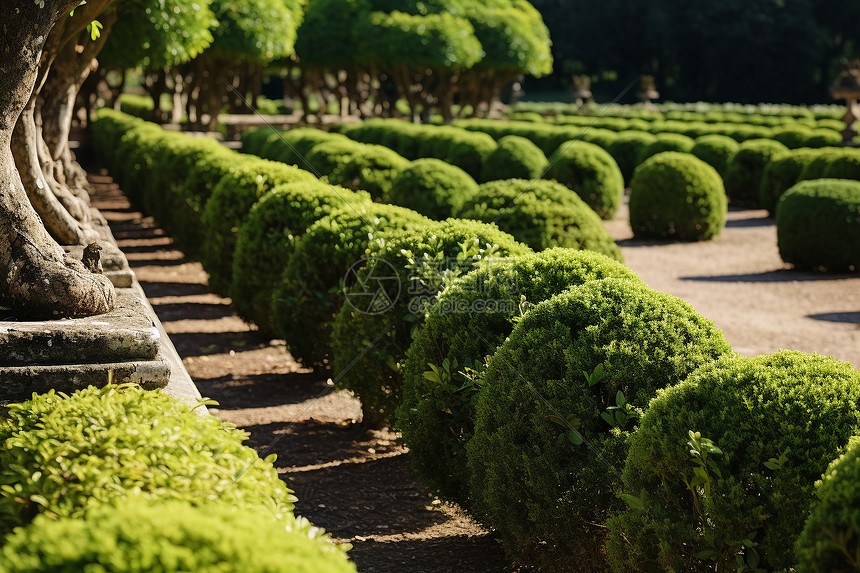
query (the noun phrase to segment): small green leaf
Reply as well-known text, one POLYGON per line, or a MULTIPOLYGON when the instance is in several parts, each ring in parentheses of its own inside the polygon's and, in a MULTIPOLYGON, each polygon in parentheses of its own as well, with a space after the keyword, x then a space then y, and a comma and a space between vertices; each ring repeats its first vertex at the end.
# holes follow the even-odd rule
POLYGON ((618 407, 623 407, 626 403, 625 397, 622 391, 620 390, 619 390, 616 395, 616 403, 618 407))
POLYGON ((601 416, 609 425, 614 427, 615 425, 613 417, 608 413, 607 412, 603 412, 602 414, 601 412, 601 416))
POLYGON ((569 441, 575 445, 581 445, 584 440, 581 434, 577 430, 573 430, 573 429, 566 433, 569 441))

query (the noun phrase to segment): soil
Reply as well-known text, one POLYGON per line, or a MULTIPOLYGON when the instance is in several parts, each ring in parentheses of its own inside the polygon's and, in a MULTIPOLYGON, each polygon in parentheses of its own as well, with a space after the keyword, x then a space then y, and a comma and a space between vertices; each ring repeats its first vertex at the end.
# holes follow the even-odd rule
MULTIPOLYGON (((187 260, 154 221, 133 210, 105 172, 90 176, 95 188, 93 203, 107 218, 117 240, 201 393, 221 404, 210 412, 249 431, 249 444, 262 454, 277 453, 277 470, 300 499, 295 510, 332 534, 337 541, 352 543, 350 555, 360 572, 497 573, 516 570, 506 559, 496 538, 456 506, 438 500, 433 493, 413 480, 408 469, 408 453, 391 431, 370 429, 360 423, 360 404, 345 392, 335 391, 327 380, 292 360, 283 341, 269 340, 234 314, 229 300, 208 292, 206 274, 198 263, 187 260)), ((730 211, 727 229, 714 241, 687 244, 633 241, 625 207, 606 226, 620 244, 629 266, 654 288, 681 297, 722 329, 738 353, 750 356, 786 348, 831 355, 860 367, 860 276, 798 273, 784 265, 777 254, 775 225, 764 211, 730 211)))

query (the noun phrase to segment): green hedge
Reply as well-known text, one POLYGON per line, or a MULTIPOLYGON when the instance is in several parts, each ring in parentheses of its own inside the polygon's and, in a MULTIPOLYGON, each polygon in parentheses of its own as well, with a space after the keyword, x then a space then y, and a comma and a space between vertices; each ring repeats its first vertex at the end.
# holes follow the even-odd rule
POLYGON ((758 207, 759 196, 761 183, 765 168, 769 162, 780 158, 788 153, 788 148, 779 142, 763 139, 754 139, 742 143, 730 162, 725 179, 725 190, 730 202, 734 205, 748 207, 758 207))
POLYGON ((834 272, 857 272, 860 267, 860 181, 831 179, 821 179, 800 182, 785 193, 777 204, 776 217, 778 248, 782 259, 800 269, 834 272))
POLYGON ((670 238, 688 241, 710 240, 720 234, 725 224, 727 209, 727 202, 722 180, 714 168, 691 154, 669 151, 653 156, 637 168, 632 181, 629 207, 631 227, 636 238, 670 238))
POLYGON ((637 158, 637 164, 640 165, 653 156, 659 153, 671 151, 686 153, 690 153, 695 145, 695 140, 685 135, 674 133, 662 133, 656 135, 656 140, 647 145, 641 149, 637 158))
POLYGON ((594 144, 573 140, 561 144, 549 159, 550 165, 545 174, 546 179, 554 179, 574 190, 602 219, 611 219, 620 205, 624 189, 624 180, 618 165, 609 153, 594 144))
POLYGON ((463 220, 451 219, 404 231, 381 234, 368 248, 368 259, 373 263, 360 270, 360 276, 373 292, 364 291, 360 282, 347 291, 349 304, 344 304, 335 320, 332 333, 333 363, 333 376, 339 387, 350 390, 360 398, 366 421, 373 424, 390 423, 400 401, 401 363, 410 342, 412 328, 421 322, 425 309, 449 280, 468 271, 481 261, 526 253, 530 250, 493 225, 463 220), (368 303, 379 300, 378 286, 384 288, 384 294, 391 302, 381 307, 363 305, 367 294, 371 299, 368 303), (395 281, 381 280, 386 277, 396 277, 395 281))
POLYGON ((767 209, 772 216, 775 212, 776 206, 780 198, 786 191, 797 183, 806 167, 822 155, 822 151, 818 149, 802 148, 792 150, 787 154, 768 163, 764 171, 760 189, 759 203, 762 208, 767 209))
POLYGON ((482 169, 482 181, 489 181, 507 179, 535 179, 539 178, 548 165, 548 161, 542 150, 529 140, 523 137, 511 135, 499 139, 497 148, 487 157, 482 169))
POLYGON ((364 258, 370 242, 381 233, 427 225, 431 222, 417 213, 401 207, 371 203, 339 209, 309 227, 306 234, 298 238, 287 264, 275 287, 272 302, 272 319, 276 329, 286 340, 292 356, 307 366, 324 367, 331 359, 331 325, 344 302, 342 282, 351 266, 364 258))
POLYGON ((695 140, 695 143, 690 152, 716 169, 721 178, 725 178, 729 163, 731 159, 738 150, 739 144, 733 139, 727 136, 714 134, 700 137, 695 140))
POLYGON ((313 128, 295 128, 288 130, 273 130, 269 128, 262 128, 243 135, 241 152, 257 155, 263 158, 298 166, 303 169, 319 174, 305 159, 312 148, 320 143, 335 141, 349 141, 346 137, 340 134, 327 132, 313 128))
POLYGON ((681 385, 662 391, 645 412, 639 429, 632 437, 623 479, 630 509, 610 521, 611 540, 606 548, 615 571, 646 571, 671 569, 687 571, 738 569, 786 570, 794 564, 793 547, 813 504, 813 483, 860 428, 860 373, 849 365, 828 357, 786 351, 748 359, 731 355, 700 369, 681 385))
POLYGON ((512 179, 487 182, 481 185, 465 207, 455 215, 462 218, 494 223, 502 230, 537 251, 553 247, 566 247, 574 249, 589 249, 623 262, 622 254, 597 215, 585 202, 563 185, 554 181, 512 179))
POLYGON ((420 159, 413 162, 399 172, 384 199, 387 202, 414 210, 432 219, 441 220, 456 215, 477 191, 478 185, 470 175, 458 167, 437 159, 420 159))
POLYGON ((493 356, 481 379, 474 436, 467 446, 473 501, 482 520, 499 532, 508 551, 524 557, 530 549, 538 553, 538 561, 548 570, 605 571, 601 546, 606 530, 601 524, 622 505, 615 494, 626 453, 626 441, 656 390, 680 382, 697 367, 709 363, 732 350, 720 331, 680 299, 650 289, 641 283, 612 278, 587 282, 530 309, 493 356))
POLYGON ((375 199, 381 199, 387 194, 395 177, 410 164, 407 160, 395 152, 383 146, 356 143, 348 140, 335 140, 320 143, 312 148, 305 158, 314 172, 327 179, 331 184, 340 185, 355 190, 365 190, 375 199))
POLYGON ((657 137, 650 133, 637 131, 631 131, 629 132, 622 132, 614 142, 609 146, 608 151, 616 161, 622 173, 625 182, 630 182, 632 178, 634 170, 639 164, 638 159, 639 155, 647 146, 656 141, 657 137))
POLYGON ((521 312, 569 288, 589 281, 612 277, 638 281, 638 276, 624 265, 596 253, 557 248, 535 254, 493 262, 458 279, 439 296, 439 300, 428 311, 421 327, 408 348, 403 380, 403 401, 397 412, 397 426, 410 450, 410 464, 423 481, 446 496, 468 507, 468 479, 465 448, 474 428, 474 400, 478 387, 470 376, 463 373, 469 368, 478 371, 484 366, 484 362, 510 334, 521 312))

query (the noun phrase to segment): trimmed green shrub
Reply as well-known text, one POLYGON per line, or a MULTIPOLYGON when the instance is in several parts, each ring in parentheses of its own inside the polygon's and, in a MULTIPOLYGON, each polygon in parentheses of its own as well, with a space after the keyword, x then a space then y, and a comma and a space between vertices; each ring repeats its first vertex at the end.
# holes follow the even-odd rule
POLYGON ((318 176, 325 175, 313 164, 307 161, 308 154, 317 145, 333 141, 340 142, 348 142, 347 138, 340 134, 326 132, 315 128, 296 128, 284 131, 278 131, 264 141, 262 149, 255 153, 262 157, 291 165, 295 165, 311 172, 318 176))
POLYGON ((96 112, 92 127, 91 141, 96 155, 100 162, 112 172, 116 170, 117 150, 120 139, 125 132, 143 123, 140 119, 109 108, 101 108, 96 112))
MULTIPOLYGON (((356 198, 354 194, 342 188, 333 188, 321 182, 305 182, 277 187, 262 197, 251 209, 236 238, 235 254, 232 258, 232 279, 230 294, 237 313, 244 318, 257 324, 266 335, 281 335, 272 320, 272 297, 280 277, 288 263, 295 246, 296 239, 304 234, 307 228, 333 211, 351 204, 356 198)), ((356 202, 354 207, 361 208, 361 202, 356 202)))
POLYGON ((734 139, 723 135, 713 134, 699 137, 690 151, 690 153, 701 159, 716 169, 721 178, 725 178, 729 163, 732 156, 737 152, 739 145, 734 139))
POLYGON ((831 179, 843 179, 860 180, 860 149, 848 148, 845 152, 834 158, 829 162, 824 171, 823 177, 831 179))
POLYGON ((812 128, 796 125, 789 125, 775 128, 770 138, 781 143, 790 149, 797 149, 805 146, 808 138, 812 136, 812 128))
POLYGON ((441 160, 429 158, 416 160, 400 171, 394 180, 388 192, 384 197, 385 201, 414 210, 438 221, 455 215, 478 189, 478 185, 470 175, 458 167, 448 164, 441 160))
POLYGON ((500 229, 537 251, 553 247, 566 247, 574 249, 589 249, 623 262, 621 251, 613 240, 597 215, 578 195, 556 181, 511 179, 495 181, 482 184, 471 198, 470 203, 455 216, 497 224, 500 229))
POLYGON ((624 265, 597 253, 557 248, 540 253, 493 262, 458 279, 440 295, 438 300, 427 312, 423 324, 408 349, 403 381, 403 401, 397 411, 397 427, 410 451, 410 463, 422 480, 445 496, 468 507, 468 475, 466 471, 466 444, 474 432, 474 400, 478 387, 467 369, 477 372, 485 366, 484 362, 509 335, 522 311, 572 287, 588 281, 612 277, 638 281, 637 275, 624 265))
POLYGON ((829 465, 821 480, 816 483, 816 500, 813 504, 813 509, 795 546, 797 569, 800 573, 826 573, 856 570, 858 566, 857 556, 860 551, 860 488, 860 437, 854 436, 850 441, 846 452, 829 465))
POLYGON ((788 153, 788 148, 779 142, 767 139, 752 139, 742 143, 737 152, 731 159, 725 178, 725 190, 730 203, 737 206, 752 207, 758 207, 759 193, 764 170, 769 162, 780 158, 788 153))
POLYGON ((672 238, 688 241, 710 240, 720 234, 725 224, 727 209, 727 202, 722 180, 714 168, 691 154, 675 152, 664 152, 652 157, 638 167, 634 174, 629 207, 631 227, 636 238, 672 238))
POLYGON ((53 392, 34 396, 32 400, 9 406, 6 417, 0 421, 0 513, 0 533, 8 533, 14 527, 30 523, 37 514, 46 513, 53 517, 80 517, 90 507, 133 493, 155 500, 185 500, 196 504, 218 500, 242 507, 263 506, 275 513, 291 513, 295 498, 280 479, 272 464, 273 455, 261 461, 253 449, 242 445, 248 433, 209 416, 201 416, 188 405, 161 392, 145 391, 133 385, 81 389, 70 396, 53 392))
POLYGON ((828 148, 821 150, 819 155, 813 160, 804 166, 804 167, 797 182, 824 178, 826 172, 831 164, 841 157, 852 153, 848 148, 828 148))
POLYGON ((778 248, 782 259, 800 269, 833 272, 857 272, 860 268, 860 181, 828 179, 799 182, 784 194, 777 205, 776 217, 778 248))
POLYGON ((450 128, 451 132, 444 135, 446 142, 443 147, 448 151, 443 156, 440 152, 431 156, 440 158, 452 165, 458 166, 477 180, 481 177, 484 163, 497 146, 496 142, 487 134, 450 128))
POLYGON ((663 570, 690 571, 736 569, 740 566, 751 569, 786 570, 794 564, 793 547, 813 504, 814 482, 860 427, 860 372, 834 358, 784 351, 775 354, 746 358, 731 355, 700 369, 678 386, 661 391, 642 417, 640 428, 632 435, 623 479, 630 509, 609 521, 611 537, 607 550, 615 572, 663 570))
POLYGON ((805 148, 791 150, 788 154, 768 163, 765 169, 761 183, 759 203, 762 208, 767 209, 770 214, 774 214, 777 203, 782 195, 790 188, 798 182, 801 175, 806 167, 822 154, 822 150, 805 148))
POLYGON ((806 147, 817 148, 835 146, 841 145, 843 139, 839 129, 837 130, 825 128, 819 128, 811 130, 810 134, 805 140, 803 145, 806 147))
POLYGON ((153 172, 153 156, 158 146, 146 144, 155 140, 163 140, 165 132, 162 128, 152 123, 142 122, 123 133, 118 143, 114 164, 113 174, 117 180, 123 183, 124 190, 132 204, 142 206, 149 179, 149 174, 153 172))
POLYGON ((9 537, 0 551, 0 573, 77 572, 100 573, 147 573, 158 571, 163 573, 243 571, 297 573, 355 573, 355 567, 348 561, 344 550, 338 547, 306 521, 287 516, 282 519, 217 502, 195 507, 179 501, 153 502, 131 497, 113 504, 94 507, 83 518, 53 520, 44 515, 38 516, 29 527, 19 529, 9 537))
POLYGON ((637 282, 611 278, 583 283, 536 306, 525 315, 490 360, 480 382, 474 435, 467 446, 471 490, 478 515, 499 532, 508 551, 525 559, 530 548, 538 553, 533 558, 549 571, 605 571, 604 557, 601 552, 605 519, 622 505, 615 495, 621 484, 619 471, 626 456, 626 441, 656 390, 679 382, 696 368, 732 351, 721 332, 683 301, 637 282))
POLYGON ((366 190, 375 199, 383 197, 388 191, 396 175, 408 166, 409 162, 392 150, 381 146, 357 143, 347 140, 336 140, 321 143, 313 147, 306 156, 307 162, 314 170, 333 184, 340 185, 355 190, 366 190))
POLYGON ((670 151, 686 153, 690 153, 695 144, 695 140, 688 136, 677 133, 660 133, 656 135, 656 140, 647 145, 641 149, 637 159, 638 164, 640 165, 653 156, 659 153, 670 151))
POLYGON ((346 292, 348 304, 344 304, 334 322, 332 331, 333 373, 339 387, 350 390, 361 400, 365 419, 372 424, 390 423, 400 402, 401 363, 411 340, 411 329, 422 321, 425 310, 449 281, 470 270, 482 261, 531 252, 528 248, 494 226, 473 221, 450 219, 405 231, 384 233, 368 246, 368 266, 358 270, 360 280, 346 292), (373 292, 361 289, 366 283, 373 292))
POLYGON ((633 172, 638 164, 638 157, 642 149, 657 140, 653 134, 642 131, 630 131, 620 133, 616 140, 610 144, 608 151, 617 163, 625 182, 629 182, 632 178, 633 172))
POLYGON ((610 154, 594 144, 574 140, 561 144, 549 159, 550 165, 546 172, 545 178, 556 180, 573 190, 603 219, 611 219, 621 202, 624 189, 624 180, 617 164, 610 154))
POLYGON ((542 150, 529 140, 523 137, 511 135, 503 137, 497 141, 498 145, 485 160, 482 171, 482 180, 487 181, 507 179, 538 179, 548 165, 548 161, 542 150))
POLYGON ((381 233, 431 224, 427 218, 402 207, 371 203, 339 209, 313 224, 295 244, 293 252, 275 288, 272 303, 272 312, 275 328, 286 340, 292 356, 307 366, 323 367, 331 359, 331 325, 345 300, 341 284, 351 266, 366 256, 366 250, 371 241, 381 233))

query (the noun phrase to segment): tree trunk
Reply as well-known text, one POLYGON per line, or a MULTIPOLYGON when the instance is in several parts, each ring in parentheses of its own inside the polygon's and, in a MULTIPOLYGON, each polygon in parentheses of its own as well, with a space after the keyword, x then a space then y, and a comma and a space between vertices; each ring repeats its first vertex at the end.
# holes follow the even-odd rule
MULTIPOLYGON (((46 40, 54 25, 60 18, 65 18, 80 0, 45 0, 41 3, 22 0, 4 10, 3 32, 0 36, 0 101, 0 301, 12 307, 16 314, 38 318, 52 318, 84 316, 106 312, 114 306, 115 292, 107 278, 87 272, 81 264, 68 258, 60 247, 48 234, 30 203, 12 153, 12 136, 17 122, 33 93, 46 40)), ((35 123, 25 124, 25 129, 35 128, 35 123)))

